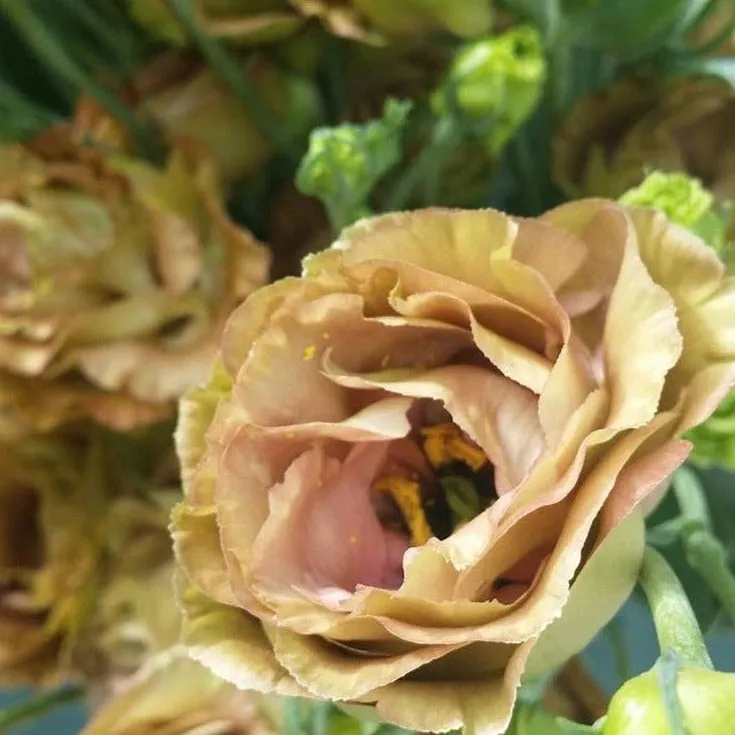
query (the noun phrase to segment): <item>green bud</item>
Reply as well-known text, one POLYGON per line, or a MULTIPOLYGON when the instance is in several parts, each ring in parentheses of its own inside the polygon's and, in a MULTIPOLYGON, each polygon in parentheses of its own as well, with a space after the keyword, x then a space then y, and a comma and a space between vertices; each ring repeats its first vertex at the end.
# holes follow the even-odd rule
POLYGON ((368 199, 377 182, 400 160, 402 153, 400 142, 401 133, 411 108, 411 103, 387 100, 382 118, 361 125, 349 124, 318 128, 311 133, 308 150, 301 162, 296 177, 296 184, 303 193, 315 196, 324 202, 335 230, 339 230, 363 216, 369 215, 368 199))
MULTIPOLYGON (((703 669, 686 667, 679 670, 676 677, 676 689, 682 718, 681 731, 693 735, 711 735, 732 732, 735 719, 735 675, 703 669)), ((623 684, 612 698, 601 735, 673 735, 656 670, 651 670, 623 684)))
POLYGON ((661 211, 672 221, 690 230, 702 238, 718 252, 724 247, 726 224, 714 209, 715 201, 713 194, 703 187, 699 180, 681 172, 667 173, 660 171, 650 172, 641 184, 625 192, 620 198, 621 204, 652 207, 661 211))
POLYGON ((470 125, 492 156, 496 155, 505 145, 517 129, 532 113, 541 96, 546 74, 546 62, 539 33, 532 26, 519 26, 499 35, 464 45, 460 49, 443 84, 433 95, 432 106, 438 116, 457 116, 462 122, 470 125))

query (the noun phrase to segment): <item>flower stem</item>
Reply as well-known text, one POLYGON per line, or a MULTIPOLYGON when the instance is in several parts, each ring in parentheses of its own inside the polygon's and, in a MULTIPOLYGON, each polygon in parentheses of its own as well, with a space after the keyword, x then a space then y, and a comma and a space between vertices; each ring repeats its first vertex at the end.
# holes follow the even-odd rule
POLYGON ((674 477, 673 487, 681 512, 682 524, 680 536, 687 561, 706 583, 732 621, 735 622, 735 577, 729 567, 727 549, 711 530, 711 519, 703 487, 695 474, 687 468, 680 468, 674 477))
MULTIPOLYGON (((443 117, 437 121, 428 142, 416 158, 404 171, 394 186, 387 199, 384 211, 396 211, 404 208, 417 187, 422 183, 429 196, 434 196, 436 189, 436 181, 443 165, 457 145, 458 137, 455 122, 450 117, 443 117)), ((426 202, 432 205, 436 202, 426 202)))
POLYGON ((80 700, 84 693, 84 688, 77 686, 68 686, 43 693, 19 704, 0 711, 0 733, 6 733, 10 728, 46 715, 57 708, 80 700))
POLYGON ((196 43, 216 74, 246 108, 263 135, 276 149, 295 162, 300 158, 300 152, 277 117, 255 87, 250 82, 222 44, 207 34, 200 26, 196 20, 191 0, 169 0, 169 7, 187 33, 196 43))
POLYGON ((710 532, 706 530, 699 530, 689 534, 684 543, 686 558, 690 566, 702 577, 722 606, 731 621, 735 622, 735 578, 729 568, 727 558, 727 551, 721 542, 710 532))
POLYGON ((673 650, 681 663, 712 670, 712 663, 691 605, 677 576, 661 554, 650 547, 646 547, 640 573, 639 580, 648 601, 662 653, 673 650))

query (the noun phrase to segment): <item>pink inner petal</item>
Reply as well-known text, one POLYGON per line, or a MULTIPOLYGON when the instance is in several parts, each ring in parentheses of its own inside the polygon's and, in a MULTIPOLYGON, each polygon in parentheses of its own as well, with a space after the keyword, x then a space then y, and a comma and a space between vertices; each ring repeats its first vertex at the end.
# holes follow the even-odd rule
POLYGON ((312 492, 302 520, 306 534, 303 543, 305 564, 315 581, 353 590, 358 584, 383 587, 390 582, 400 584, 402 576, 401 569, 403 554, 408 547, 408 538, 400 539, 386 531, 379 522, 371 502, 371 486, 386 460, 389 443, 361 444, 354 447, 336 474, 329 478, 317 492, 312 492))

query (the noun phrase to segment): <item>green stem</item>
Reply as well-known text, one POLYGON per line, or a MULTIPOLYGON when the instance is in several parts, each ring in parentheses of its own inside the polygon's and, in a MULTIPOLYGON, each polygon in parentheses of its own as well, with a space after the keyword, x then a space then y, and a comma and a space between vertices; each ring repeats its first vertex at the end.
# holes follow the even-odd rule
POLYGON ((131 44, 128 29, 121 24, 110 25, 109 19, 99 14, 107 3, 99 4, 79 2, 76 0, 57 0, 57 2, 66 6, 68 11, 87 31, 93 39, 104 45, 106 50, 112 55, 118 65, 128 75, 132 72, 139 60, 130 52, 131 44))
POLYGON ((735 577, 729 567, 727 549, 711 530, 711 519, 703 487, 694 472, 687 468, 682 468, 674 475, 673 488, 681 511, 683 522, 681 532, 681 538, 687 561, 691 566, 707 584, 730 618, 735 622, 735 577))
POLYGON ((452 119, 448 117, 443 117, 438 120, 432 132, 431 138, 416 158, 404 171, 394 186, 388 197, 384 207, 384 211, 395 211, 403 209, 419 184, 424 184, 426 191, 433 191, 433 181, 438 175, 444 163, 457 145, 458 138, 456 126, 452 119))
POLYGON ((698 523, 704 528, 709 528, 711 523, 709 511, 703 487, 696 474, 690 469, 685 466, 676 471, 673 478, 672 487, 683 518, 688 523, 698 523))
POLYGON ((705 56, 709 55, 715 51, 729 39, 735 32, 735 10, 733 10, 732 15, 728 21, 710 40, 698 47, 691 50, 695 55, 701 56, 705 56))
POLYGON ((567 42, 560 40, 555 43, 555 48, 549 50, 549 86, 554 128, 558 127, 566 112, 569 100, 571 50, 567 42))
POLYGON ((230 88, 235 96, 247 109, 262 135, 279 151, 295 162, 299 159, 301 153, 277 117, 254 85, 247 79, 239 65, 235 62, 226 49, 215 39, 209 36, 197 23, 191 0, 169 0, 169 7, 186 32, 199 47, 204 57, 208 60, 217 76, 230 88))
POLYGON ((639 581, 647 598, 655 626, 661 652, 671 651, 675 652, 682 664, 711 669, 712 665, 702 634, 693 611, 679 579, 661 554, 650 547, 646 547, 640 572, 639 581))
POLYGON ((7 733, 11 728, 46 715, 59 707, 73 703, 81 699, 84 693, 84 688, 77 686, 69 686, 40 694, 27 701, 0 711, 0 733, 7 733))
POLYGON ((720 541, 711 533, 705 530, 699 530, 690 533, 685 539, 684 544, 685 552, 688 563, 705 581, 731 620, 735 623, 735 578, 729 568, 726 549, 720 541))
POLYGON ((76 88, 84 91, 94 98, 127 127, 139 151, 152 161, 157 162, 161 159, 160 149, 150 131, 124 103, 109 89, 84 72, 67 53, 64 47, 38 16, 23 2, 16 2, 5 0, 2 5, 10 19, 16 26, 27 42, 52 71, 69 82, 76 88))

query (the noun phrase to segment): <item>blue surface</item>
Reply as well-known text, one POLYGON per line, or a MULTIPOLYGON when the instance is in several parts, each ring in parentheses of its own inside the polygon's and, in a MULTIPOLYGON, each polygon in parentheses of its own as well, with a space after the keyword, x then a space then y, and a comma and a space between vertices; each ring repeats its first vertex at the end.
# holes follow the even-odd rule
MULTIPOLYGON (((60 708, 50 716, 39 719, 31 724, 22 725, 9 731, 7 735, 79 735, 86 720, 86 712, 83 706, 78 704, 74 704, 60 708)), ((17 704, 27 698, 28 692, 21 690, 10 692, 0 690, 0 709, 17 704)))

